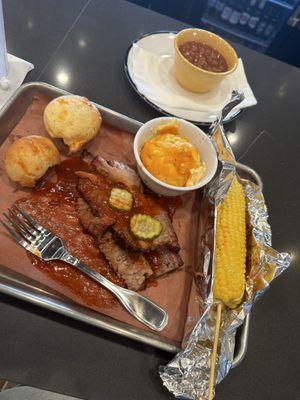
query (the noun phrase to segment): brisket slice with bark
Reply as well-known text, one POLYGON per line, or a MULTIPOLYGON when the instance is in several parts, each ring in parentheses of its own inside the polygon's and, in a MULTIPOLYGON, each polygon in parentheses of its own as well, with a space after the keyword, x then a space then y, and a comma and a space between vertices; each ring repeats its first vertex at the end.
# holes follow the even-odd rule
POLYGON ((113 232, 107 231, 99 240, 99 247, 111 266, 119 276, 123 278, 128 288, 137 291, 141 289, 145 286, 145 280, 153 274, 153 272, 148 262, 144 257, 142 253, 131 251, 118 245, 114 239, 113 232))
POLYGON ((84 228, 93 235, 97 237, 100 249, 108 261, 111 267, 125 282, 128 288, 134 290, 141 290, 145 285, 145 281, 147 277, 151 276, 153 272, 148 262, 140 252, 134 252, 122 247, 114 240, 113 233, 107 230, 111 221, 104 221, 104 217, 94 216, 90 207, 83 199, 79 198, 77 202, 77 210, 79 219, 84 228))
POLYGON ((99 237, 107 230, 107 228, 115 223, 115 219, 109 217, 105 215, 97 216, 93 216, 91 208, 88 203, 81 198, 78 198, 77 203, 77 211, 79 219, 83 227, 90 233, 94 236, 99 237))
MULTIPOLYGON (((90 206, 95 214, 104 215, 117 221, 112 226, 112 228, 120 238, 122 240, 130 247, 134 250, 154 250, 163 246, 168 246, 173 250, 178 252, 180 250, 177 237, 173 228, 171 220, 166 210, 157 202, 153 198, 152 200, 155 210, 155 218, 161 222, 162 226, 162 231, 160 235, 152 241, 139 240, 132 235, 129 229, 129 216, 127 222, 124 220, 122 212, 115 211, 110 206, 108 201, 110 190, 115 186, 111 184, 110 188, 107 187, 108 183, 104 181, 104 177, 82 171, 78 171, 77 173, 79 177, 77 188, 80 194, 90 206)), ((137 210, 137 213, 143 213, 143 208, 143 204, 147 205, 150 200, 145 199, 137 210)), ((141 192, 133 192, 133 196, 139 197, 144 196, 141 192)), ((148 215, 148 208, 146 208, 144 213, 148 215)))
POLYGON ((101 175, 107 178, 114 183, 121 183, 129 189, 134 191, 137 190, 142 191, 142 184, 139 176, 134 169, 123 163, 116 161, 108 161, 104 159, 104 158, 100 156, 95 156, 91 162, 91 163, 97 170, 101 175))
POLYGON ((161 248, 155 251, 150 251, 149 253, 145 253, 145 258, 147 259, 153 270, 156 278, 160 277, 172 271, 177 269, 183 265, 183 262, 179 254, 173 251, 166 247, 167 248, 161 248))
POLYGON ((98 238, 99 247, 113 269, 125 282, 128 288, 134 290, 140 290, 144 287, 147 278, 153 276, 153 270, 155 277, 159 277, 178 268, 183 264, 180 255, 167 248, 162 248, 154 252, 144 253, 131 250, 123 246, 115 239, 115 235, 111 231, 107 230, 111 221, 102 219, 103 217, 94 215, 89 205, 80 197, 77 204, 78 217, 81 223, 87 231, 98 238))

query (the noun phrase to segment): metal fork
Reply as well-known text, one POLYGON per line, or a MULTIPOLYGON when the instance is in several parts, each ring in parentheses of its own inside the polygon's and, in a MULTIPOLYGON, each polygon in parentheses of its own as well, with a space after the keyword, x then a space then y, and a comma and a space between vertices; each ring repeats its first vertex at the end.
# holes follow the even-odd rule
POLYGON ((168 314, 161 308, 149 299, 133 291, 121 287, 113 283, 97 272, 93 270, 86 265, 67 251, 61 238, 55 235, 49 230, 38 223, 34 220, 23 210, 18 205, 14 205, 8 210, 8 214, 2 213, 7 223, 0 219, 0 222, 8 232, 13 239, 21 246, 35 255, 46 261, 57 260, 62 260, 76 268, 105 287, 115 295, 128 312, 141 322, 153 330, 160 331, 168 324, 168 314))

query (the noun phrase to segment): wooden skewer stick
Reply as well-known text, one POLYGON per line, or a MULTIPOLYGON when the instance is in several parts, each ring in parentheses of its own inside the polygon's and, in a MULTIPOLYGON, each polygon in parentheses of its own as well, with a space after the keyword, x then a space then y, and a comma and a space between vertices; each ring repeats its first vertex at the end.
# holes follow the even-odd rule
POLYGON ((213 347, 211 358, 210 375, 209 385, 208 400, 212 400, 213 398, 213 393, 215 377, 215 373, 216 361, 218 346, 220 329, 221 321, 222 308, 222 304, 220 301, 217 305, 217 314, 216 318, 215 331, 213 347))

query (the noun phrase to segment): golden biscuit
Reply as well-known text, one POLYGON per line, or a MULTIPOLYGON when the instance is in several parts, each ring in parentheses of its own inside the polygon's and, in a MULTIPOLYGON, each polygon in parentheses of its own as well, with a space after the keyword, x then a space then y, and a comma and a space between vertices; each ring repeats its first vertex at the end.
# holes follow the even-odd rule
POLYGON ((17 139, 8 149, 4 157, 4 162, 7 173, 11 180, 18 183, 23 186, 29 187, 33 187, 38 179, 42 177, 49 168, 60 163, 60 155, 57 149, 50 139, 40 136, 32 135, 17 139))
POLYGON ((62 138, 65 144, 69 146, 70 154, 78 151, 82 148, 84 144, 94 138, 97 134, 101 125, 102 119, 98 110, 87 98, 74 95, 66 95, 54 99, 47 105, 44 111, 44 121, 45 127, 51 137, 56 138, 62 138))

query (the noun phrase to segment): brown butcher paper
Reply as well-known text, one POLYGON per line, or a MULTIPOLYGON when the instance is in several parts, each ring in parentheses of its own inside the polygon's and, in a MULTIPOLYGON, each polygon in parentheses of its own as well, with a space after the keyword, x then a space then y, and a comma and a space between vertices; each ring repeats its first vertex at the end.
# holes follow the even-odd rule
MULTIPOLYGON (((191 291, 193 276, 197 262, 196 245, 200 203, 199 196, 194 192, 182 197, 182 205, 176 210, 173 221, 173 225, 179 240, 180 252, 184 265, 178 270, 158 279, 157 286, 151 286, 141 292, 165 309, 169 315, 169 322, 165 329, 158 334, 171 340, 181 343, 184 333, 187 317, 196 321, 201 312, 201 304, 195 285, 191 291), (188 308, 190 316, 186 315, 188 308)), ((10 181, 4 168, 3 157, 10 144, 19 137, 33 134, 38 135, 48 136, 43 123, 43 111, 50 99, 42 93, 38 93, 22 118, 12 131, 0 148, 0 211, 4 211, 18 199, 26 196, 30 189, 24 189, 10 181)), ((18 245, 8 236, 3 227, 0 227, 0 264, 37 281, 62 294, 84 306, 88 306, 82 298, 77 296, 64 286, 49 277, 38 269, 34 267, 28 257, 25 250, 18 245)), ((99 154, 109 160, 118 160, 134 166, 133 145, 133 135, 103 123, 98 136, 85 147, 95 155, 99 154)), ((145 326, 129 315, 119 303, 109 306, 89 306, 90 308, 141 329, 148 330, 145 326)), ((64 158, 67 157, 66 148, 60 140, 55 140, 56 144, 64 158)))

